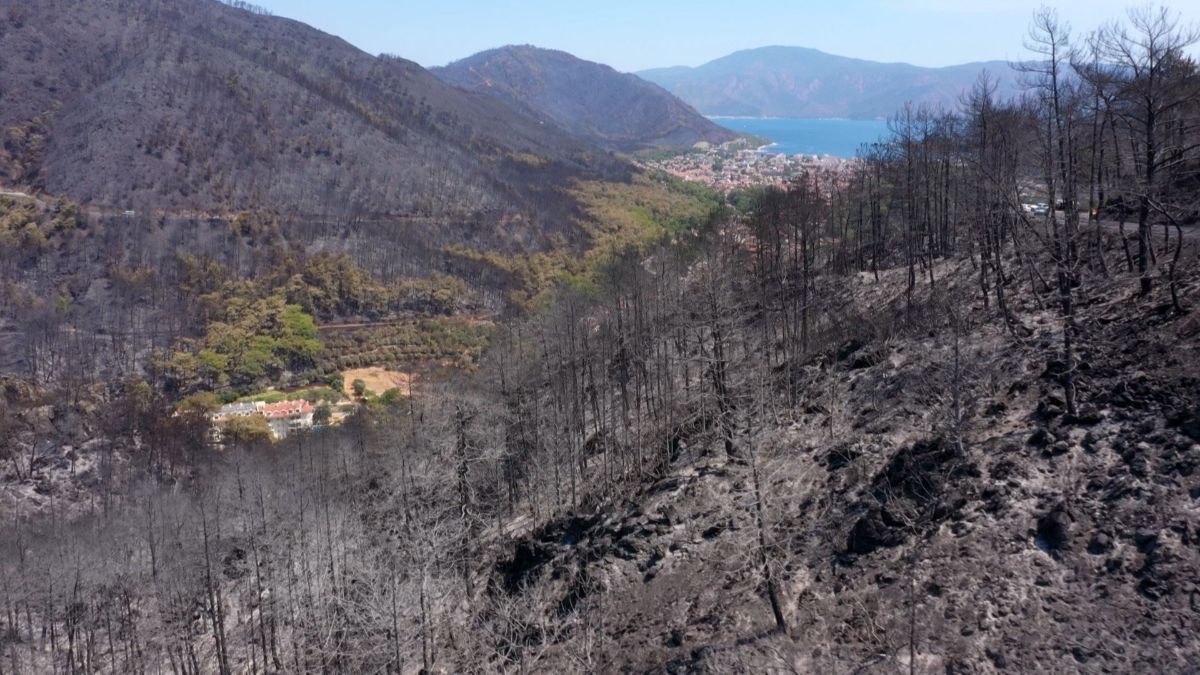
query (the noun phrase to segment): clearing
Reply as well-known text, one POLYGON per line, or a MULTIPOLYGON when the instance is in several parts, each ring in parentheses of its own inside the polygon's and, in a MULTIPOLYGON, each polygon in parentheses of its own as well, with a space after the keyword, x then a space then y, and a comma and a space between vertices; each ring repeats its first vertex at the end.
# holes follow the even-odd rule
POLYGON ((367 390, 377 395, 381 394, 390 389, 399 389, 402 394, 406 396, 411 395, 412 385, 416 378, 416 374, 389 370, 382 367, 371 367, 347 370, 343 373, 343 391, 347 397, 353 398, 352 383, 356 380, 361 380, 366 384, 367 390))

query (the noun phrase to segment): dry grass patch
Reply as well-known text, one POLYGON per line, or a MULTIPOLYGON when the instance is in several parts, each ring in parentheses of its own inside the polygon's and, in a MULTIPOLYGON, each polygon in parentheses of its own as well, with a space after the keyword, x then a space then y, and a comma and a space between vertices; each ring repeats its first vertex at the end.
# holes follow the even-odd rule
POLYGON ((357 380, 361 380, 365 383, 367 390, 377 395, 381 394, 391 389, 399 389, 404 396, 411 396, 413 383, 416 379, 416 374, 390 370, 380 367, 370 367, 348 370, 343 373, 343 391, 347 397, 354 398, 353 383, 357 380))

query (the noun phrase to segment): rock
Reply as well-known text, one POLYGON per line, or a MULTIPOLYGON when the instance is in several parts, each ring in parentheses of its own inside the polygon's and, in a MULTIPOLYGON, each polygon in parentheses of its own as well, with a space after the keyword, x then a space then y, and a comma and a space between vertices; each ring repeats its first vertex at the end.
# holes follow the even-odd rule
POLYGON ((1068 443, 1064 441, 1058 441, 1043 450, 1043 455, 1048 457, 1059 456, 1066 454, 1070 451, 1070 447, 1068 443))
POLYGON ((720 535, 727 528, 727 523, 721 522, 707 528, 701 533, 701 537, 706 540, 710 540, 720 535))
POLYGON ((1150 466, 1146 454, 1138 450, 1131 448, 1122 453, 1122 459, 1129 467, 1131 473, 1138 478, 1143 478, 1148 475, 1150 466))
POLYGON ((1136 588, 1138 593, 1150 600, 1158 600, 1164 595, 1164 590, 1157 580, 1151 577, 1146 577, 1140 581, 1136 588))
POLYGON ((1061 415, 1064 409, 1060 401, 1056 398, 1050 397, 1039 402, 1034 414, 1038 420, 1048 421, 1061 415))
POLYGON ((1140 552, 1146 554, 1151 552, 1158 546, 1159 532, 1148 529, 1143 529, 1136 532, 1134 536, 1134 542, 1140 552))
POLYGON ((904 541, 904 535, 901 529, 890 527, 886 522, 883 513, 878 509, 874 509, 858 520, 852 529, 848 538, 847 549, 851 553, 864 554, 870 553, 880 548, 892 547, 898 545, 904 541))
POLYGON ((1054 442, 1053 437, 1047 429, 1043 428, 1038 428, 1027 439, 1027 444, 1036 448, 1045 448, 1054 442))
POLYGON ((1200 443, 1200 409, 1192 414, 1190 418, 1183 421, 1179 424, 1179 431, 1193 440, 1200 443))
POLYGON ((1088 547, 1088 553, 1094 555, 1100 555, 1112 550, 1112 543, 1111 538, 1106 534, 1102 533, 1098 533, 1092 537, 1088 547))
POLYGON ((1055 554, 1064 549, 1069 545, 1071 517, 1061 505, 1056 507, 1038 519, 1035 538, 1039 547, 1050 553, 1055 554))

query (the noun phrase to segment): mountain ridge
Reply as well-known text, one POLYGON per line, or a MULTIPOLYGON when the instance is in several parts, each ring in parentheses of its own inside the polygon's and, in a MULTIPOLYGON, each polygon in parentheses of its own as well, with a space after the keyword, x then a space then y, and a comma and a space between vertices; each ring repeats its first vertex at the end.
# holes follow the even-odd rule
POLYGON ((489 97, 448 86, 413 61, 371 55, 338 38, 294 20, 257 13, 213 0, 98 0, 84 4, 37 0, 0 9, 0 49, 11 56, 0 71, 0 184, 65 195, 81 201, 119 207, 188 210, 275 210, 299 214, 362 213, 429 217, 465 223, 486 214, 568 214, 573 207, 551 193, 573 177, 624 177, 630 171, 623 163, 559 129, 550 129, 489 97))
POLYGON ((432 71, 440 78, 460 88, 494 97, 545 123, 550 123, 609 150, 631 151, 654 147, 690 146, 700 141, 720 143, 737 138, 736 134, 718 126, 660 87, 633 74, 620 72, 607 65, 581 59, 564 51, 539 48, 531 45, 510 45, 477 53, 432 71))
POLYGON ((971 86, 985 69, 1000 81, 1002 97, 1013 91, 1014 80, 1006 61, 984 61, 933 68, 903 63, 886 63, 835 55, 811 48, 775 45, 737 51, 696 67, 676 66, 638 71, 638 75, 661 86, 708 116, 874 119, 882 119, 892 114, 906 102, 951 108, 957 103, 957 97, 971 86))
POLYGON ((709 64, 736 56, 755 52, 776 51, 805 52, 848 61, 853 61, 865 64, 892 66, 903 66, 931 70, 940 70, 965 66, 993 64, 1008 64, 1004 59, 992 59, 971 61, 943 66, 924 66, 906 61, 880 61, 841 54, 836 54, 815 48, 795 45, 773 44, 735 50, 726 55, 709 60, 697 66, 690 66, 682 64, 641 69, 632 72, 639 73, 675 70, 690 70, 702 67, 709 64))

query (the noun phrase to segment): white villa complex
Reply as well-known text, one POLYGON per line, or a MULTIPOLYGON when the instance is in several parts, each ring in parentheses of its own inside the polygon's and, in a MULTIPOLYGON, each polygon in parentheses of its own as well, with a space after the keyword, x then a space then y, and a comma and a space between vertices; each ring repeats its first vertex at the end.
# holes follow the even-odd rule
POLYGON ((265 417, 270 427, 272 435, 276 440, 286 438, 292 431, 313 428, 314 407, 309 401, 301 400, 276 402, 268 403, 262 401, 233 403, 227 404, 210 414, 214 441, 220 443, 221 429, 225 423, 235 418, 259 415, 265 417))

